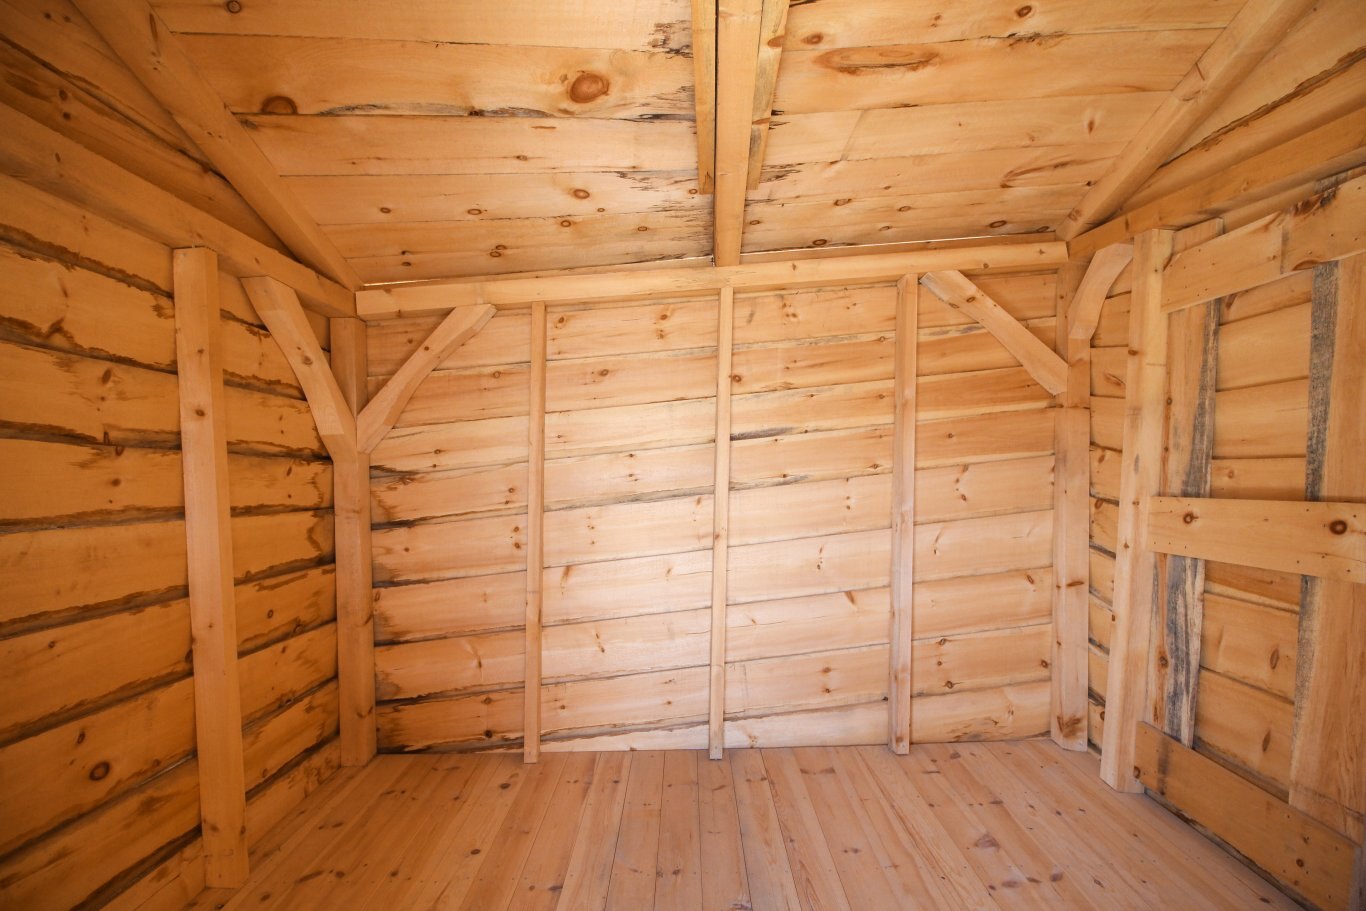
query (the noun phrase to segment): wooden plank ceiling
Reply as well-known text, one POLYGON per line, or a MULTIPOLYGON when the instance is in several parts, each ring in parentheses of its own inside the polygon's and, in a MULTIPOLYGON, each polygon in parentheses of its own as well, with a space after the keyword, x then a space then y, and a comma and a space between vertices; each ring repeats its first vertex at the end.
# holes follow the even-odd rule
POLYGON ((710 256, 714 247, 712 186, 699 184, 697 112, 703 111, 705 151, 715 110, 726 109, 726 93, 753 90, 755 121, 717 121, 716 130, 744 130, 762 163, 749 166, 740 250, 756 252, 1050 231, 1057 228, 1244 3, 1233 0, 794 0, 784 21, 767 0, 723 0, 695 43, 692 15, 709 0, 504 0, 495 4, 462 0, 153 0, 152 5, 297 198, 366 283, 597 266, 710 256), (705 77, 697 90, 694 44, 707 60, 717 51, 719 102, 705 77), (726 29, 754 54, 738 66, 726 29))

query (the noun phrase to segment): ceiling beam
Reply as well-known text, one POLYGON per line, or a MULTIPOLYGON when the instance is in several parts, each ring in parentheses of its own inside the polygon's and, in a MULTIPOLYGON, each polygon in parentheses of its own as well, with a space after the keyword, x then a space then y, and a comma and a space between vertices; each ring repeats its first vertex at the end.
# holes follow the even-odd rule
POLYGON ((1104 221, 1138 190, 1270 51, 1313 4, 1315 0, 1249 0, 1172 91, 1102 177, 1068 215, 1057 232, 1062 239, 1070 240, 1104 221))
POLYGON ((76 6, 114 51, 263 220, 304 263, 352 290, 361 286, 358 275, 295 198, 268 159, 229 110, 215 90, 204 80, 175 36, 144 0, 74 0, 76 6))
POLYGON ((719 0, 717 14, 717 57, 716 80, 717 98, 714 215, 714 257, 717 267, 738 265, 741 250, 755 95, 759 65, 758 56, 763 0, 719 0))
POLYGON ((858 283, 896 282, 905 274, 951 269, 968 272, 1035 271, 1060 266, 1067 262, 1066 245, 1059 241, 1031 244, 1005 243, 980 246, 934 247, 916 251, 862 256, 749 263, 726 267, 699 266, 599 272, 540 273, 515 277, 455 279, 441 282, 403 284, 362 290, 356 294, 358 315, 368 320, 447 311, 459 306, 488 303, 498 308, 524 308, 532 303, 589 305, 614 301, 636 300, 659 296, 708 296, 725 287, 750 291, 828 287, 858 283))
POLYGON ((789 0, 764 0, 757 51, 757 72, 753 105, 748 166, 746 184, 748 189, 756 189, 760 182, 770 123, 772 118, 777 76, 781 54, 784 43, 789 0))
POLYGON ((716 16, 717 0, 691 0, 692 49, 694 64, 695 101, 695 118, 698 154, 698 192, 702 194, 714 193, 716 121, 716 81, 717 71, 716 48, 716 16))

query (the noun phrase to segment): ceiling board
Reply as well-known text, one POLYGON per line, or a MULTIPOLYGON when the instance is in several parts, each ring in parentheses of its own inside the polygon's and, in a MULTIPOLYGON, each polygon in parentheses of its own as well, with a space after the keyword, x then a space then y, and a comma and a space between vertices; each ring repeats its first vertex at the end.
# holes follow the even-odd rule
POLYGON ((585 119, 514 117, 327 116, 258 115, 243 119, 262 148, 284 175, 357 174, 454 174, 664 170, 696 168, 696 150, 692 123, 679 121, 647 122, 585 119))
POLYGON ((697 192, 698 175, 692 170, 671 171, 617 171, 522 174, 327 176, 290 177, 286 181, 299 200, 312 211, 321 225, 340 224, 480 220, 545 216, 583 216, 605 213, 655 212, 697 208, 710 209, 710 202, 697 192))
POLYGON ((799 0, 792 6, 787 27, 788 49, 873 46, 887 44, 942 42, 977 38, 1066 33, 1072 35, 1099 32, 1223 28, 1243 4, 1243 0, 1033 0, 946 0, 912 3, 905 0, 820 0, 816 3, 799 0))
POLYGON ((690 13, 688 0, 627 0, 606 5, 592 0, 499 0, 497 5, 469 0, 390 0, 377 4, 354 0, 243 0, 236 5, 217 0, 153 0, 152 4, 169 27, 177 33, 244 34, 332 38, 364 38, 436 41, 463 43, 680 51, 690 47, 690 13))
POLYGON ((1007 39, 979 39, 939 43, 789 51, 783 58, 775 109, 785 114, 968 102, 1170 91, 1220 32, 1214 29, 1195 30, 1035 36, 1007 39))
POLYGON ((693 67, 689 57, 661 52, 375 40, 206 35, 181 37, 201 71, 235 113, 359 114, 594 117, 645 120, 693 120, 693 67), (242 67, 244 59, 256 61, 254 66, 242 67))

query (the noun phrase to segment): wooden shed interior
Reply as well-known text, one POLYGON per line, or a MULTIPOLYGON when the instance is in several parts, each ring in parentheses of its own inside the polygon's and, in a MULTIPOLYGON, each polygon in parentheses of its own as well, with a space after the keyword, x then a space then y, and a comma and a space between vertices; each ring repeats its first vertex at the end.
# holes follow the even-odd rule
POLYGON ((681 909, 685 911, 1366 908, 1366 6, 1349 0, 0 0, 0 909, 681 909))

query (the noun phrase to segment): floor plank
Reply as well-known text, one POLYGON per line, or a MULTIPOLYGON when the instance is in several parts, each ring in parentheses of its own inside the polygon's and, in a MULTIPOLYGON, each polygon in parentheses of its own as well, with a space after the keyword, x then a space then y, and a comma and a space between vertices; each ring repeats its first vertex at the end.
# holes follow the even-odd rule
POLYGON ((910 908, 949 911, 1188 908, 1198 911, 1256 908, 1293 911, 1298 905, 1149 798, 1113 792, 1100 781, 1095 757, 1061 751, 1047 741, 913 746, 909 756, 896 756, 881 746, 728 751, 719 763, 698 752, 551 753, 529 766, 516 753, 381 755, 364 769, 339 772, 257 845, 249 884, 234 894, 214 889, 186 906, 197 910, 374 908, 378 911, 617 911, 875 911, 910 908))

